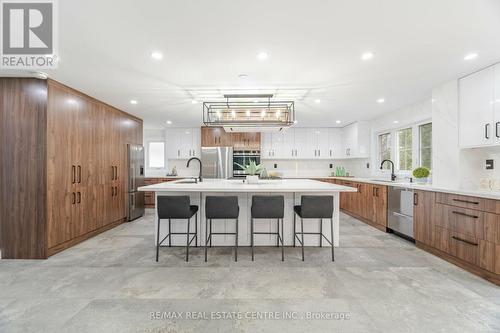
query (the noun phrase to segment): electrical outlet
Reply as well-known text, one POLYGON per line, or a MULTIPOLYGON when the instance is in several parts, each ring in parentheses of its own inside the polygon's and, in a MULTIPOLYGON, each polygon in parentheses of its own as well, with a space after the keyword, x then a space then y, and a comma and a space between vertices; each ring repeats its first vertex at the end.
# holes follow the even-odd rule
POLYGON ((273 165, 275 170, 277 168, 277 164, 276 163, 273 165))
POLYGON ((329 168, 332 169, 333 168, 333 164, 329 164, 329 168))
POLYGON ((370 162, 366 163, 366 168, 369 169, 370 167, 370 163, 368 163, 370 162))
POLYGON ((494 169, 494 160, 492 159, 487 159, 486 162, 486 170, 490 170, 494 169))

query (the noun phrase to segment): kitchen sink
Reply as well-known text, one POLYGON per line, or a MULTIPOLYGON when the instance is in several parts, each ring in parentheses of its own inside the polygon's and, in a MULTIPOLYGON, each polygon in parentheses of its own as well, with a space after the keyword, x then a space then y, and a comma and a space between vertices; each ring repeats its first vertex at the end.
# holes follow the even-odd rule
POLYGON ((195 184, 199 182, 195 179, 185 179, 187 180, 182 180, 175 183, 177 184, 195 184))

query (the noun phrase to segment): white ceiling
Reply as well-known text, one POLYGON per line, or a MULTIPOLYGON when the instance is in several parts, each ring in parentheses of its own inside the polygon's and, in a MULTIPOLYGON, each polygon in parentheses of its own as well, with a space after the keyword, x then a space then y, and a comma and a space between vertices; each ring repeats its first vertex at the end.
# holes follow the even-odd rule
POLYGON ((283 0, 144 0, 65 0, 58 2, 60 14, 59 35, 59 68, 48 73, 55 79, 144 119, 146 127, 165 127, 168 119, 176 126, 200 126, 202 117, 202 104, 192 104, 191 99, 222 93, 227 90, 256 90, 271 91, 297 99, 296 110, 300 126, 334 126, 337 119, 347 123, 357 120, 367 120, 429 96, 432 87, 450 79, 456 78, 500 60, 500 1, 494 0, 283 0), (360 56, 367 51, 373 51, 375 55, 371 61, 361 61, 360 56), (480 54, 474 61, 463 61, 464 56, 472 51, 480 54), (150 52, 158 50, 165 56, 160 61, 151 59, 150 52), (262 51, 270 53, 266 61, 257 60, 256 55, 262 51), (387 101, 382 104, 375 103, 381 96, 387 101), (130 105, 130 99, 137 99, 138 105, 130 105), (248 79, 238 78, 241 73, 248 74, 248 79))

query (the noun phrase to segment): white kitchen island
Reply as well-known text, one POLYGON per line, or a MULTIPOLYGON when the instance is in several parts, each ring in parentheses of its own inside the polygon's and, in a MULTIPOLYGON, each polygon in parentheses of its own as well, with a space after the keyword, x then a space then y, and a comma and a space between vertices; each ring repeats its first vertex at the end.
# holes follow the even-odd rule
MULTIPOLYGON (((149 191, 155 192, 156 202, 158 196, 179 195, 190 195, 191 205, 199 205, 198 220, 198 246, 204 245, 205 233, 205 197, 209 195, 218 196, 238 196, 238 203, 240 208, 239 219, 239 246, 250 246, 250 213, 252 195, 283 195, 285 199, 284 223, 283 238, 285 246, 293 245, 293 220, 294 216, 293 205, 300 205, 301 195, 332 195, 334 202, 334 210, 332 218, 334 225, 334 245, 339 247, 339 198, 340 192, 356 192, 357 189, 314 180, 302 179, 260 180, 258 184, 249 184, 240 180, 212 179, 205 179, 201 182, 196 183, 183 180, 162 183, 140 187, 138 191, 149 191)), ((213 220, 212 232, 234 232, 235 226, 234 220, 213 220)), ((254 221, 255 231, 270 232, 276 232, 277 225, 275 220, 257 219, 254 221)), ((212 246, 234 246, 234 236, 226 235, 213 235, 212 246)), ((255 246, 276 246, 276 235, 255 235, 255 246)), ((304 219, 304 232, 319 232, 320 226, 319 219, 304 219)), ((172 232, 186 232, 186 220, 172 220, 172 232)), ((319 246, 319 236, 313 235, 305 235, 305 246, 319 246)), ((172 245, 179 246, 186 246, 186 235, 172 235, 172 245)), ((168 221, 162 221, 160 239, 168 235, 168 221)), ((324 219, 323 233, 330 239, 330 230, 329 221, 324 219)), ((157 219, 155 217, 155 243, 156 241, 157 219)), ((323 246, 328 246, 327 242, 323 242, 323 246)), ((297 226, 299 229, 299 221, 297 217, 297 226)), ((191 231, 194 231, 193 223, 191 231)))

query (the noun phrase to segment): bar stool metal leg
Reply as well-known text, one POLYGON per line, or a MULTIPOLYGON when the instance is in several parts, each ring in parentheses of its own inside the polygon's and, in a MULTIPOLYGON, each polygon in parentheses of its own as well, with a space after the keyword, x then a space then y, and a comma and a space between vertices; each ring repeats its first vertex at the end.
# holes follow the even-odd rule
POLYGON ((333 223, 333 219, 330 219, 331 229, 331 243, 332 257, 332 261, 334 261, 334 240, 333 223))
POLYGON ((252 261, 254 261, 254 220, 252 217, 251 222, 251 251, 252 261))
POLYGON ((322 243, 323 235, 322 231, 323 219, 320 218, 320 247, 322 247, 322 243))
POLYGON ((296 215, 294 212, 293 225, 293 247, 296 247, 296 215))
POLYGON ((277 224, 277 228, 276 247, 279 247, 279 243, 280 227, 280 219, 278 219, 276 220, 277 224))
POLYGON ((210 236, 209 243, 210 241, 209 246, 211 249, 212 245, 212 219, 210 219, 210 236))
POLYGON ((208 233, 208 219, 205 219, 205 241, 204 246, 205 258, 205 262, 207 262, 207 247, 209 234, 208 233))
POLYGON ((300 218, 301 226, 301 239, 302 245, 301 243, 302 247, 302 261, 304 261, 304 235, 303 222, 303 218, 300 218))
POLYGON ((281 236, 280 234, 281 240, 282 256, 282 261, 284 261, 284 241, 283 237, 284 233, 283 224, 283 217, 281 220, 281 236))
POLYGON ((235 240, 235 262, 237 262, 237 258, 238 242, 238 227, 239 221, 240 220, 236 219, 236 229, 235 233, 236 231, 235 240))
POLYGON ((169 231, 168 229, 169 235, 169 247, 171 247, 171 219, 169 219, 169 231))
POLYGON ((197 217, 197 214, 195 214, 195 247, 199 246, 198 245, 198 231, 197 224, 198 226, 197 219, 198 221, 197 217))
POLYGON ((190 229, 190 219, 191 221, 190 217, 188 220, 187 227, 187 234, 186 251, 186 262, 188 262, 189 258, 189 247, 190 233, 189 235, 190 229))
POLYGON ((160 219, 158 219, 157 224, 158 222, 157 229, 157 238, 156 255, 156 262, 158 262, 159 255, 159 251, 160 243, 159 245, 160 231, 160 219))

